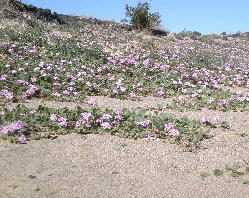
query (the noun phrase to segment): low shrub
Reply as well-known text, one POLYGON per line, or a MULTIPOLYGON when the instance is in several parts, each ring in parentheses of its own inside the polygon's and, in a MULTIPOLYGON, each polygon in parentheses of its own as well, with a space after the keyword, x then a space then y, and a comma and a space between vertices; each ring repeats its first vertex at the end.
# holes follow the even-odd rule
POLYGON ((128 22, 131 24, 134 29, 141 29, 139 30, 145 29, 149 29, 158 28, 159 25, 161 21, 160 20, 160 16, 158 12, 152 13, 150 11, 150 7, 149 3, 141 3, 141 2, 135 7, 131 7, 133 6, 126 5, 126 17, 130 18, 128 19, 130 20, 125 19, 122 21, 128 22))

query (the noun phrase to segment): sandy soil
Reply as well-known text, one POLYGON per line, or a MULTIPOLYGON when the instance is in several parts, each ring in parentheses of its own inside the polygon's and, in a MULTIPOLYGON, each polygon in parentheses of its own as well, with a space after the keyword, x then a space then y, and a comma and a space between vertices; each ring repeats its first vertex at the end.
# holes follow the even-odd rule
MULTIPOLYGON (((28 197, 81 197, 114 197, 182 197, 207 198, 212 197, 223 198, 249 198, 249 186, 243 183, 244 179, 249 179, 249 175, 237 178, 231 176, 227 173, 219 177, 212 175, 203 181, 199 175, 203 172, 212 172, 215 168, 224 169, 228 165, 238 164, 245 167, 249 164, 249 134, 248 130, 249 122, 249 112, 218 112, 205 110, 196 112, 175 112, 176 114, 198 119, 204 115, 219 115, 221 119, 228 122, 231 126, 231 130, 224 131, 220 128, 211 131, 216 135, 212 138, 204 141, 202 149, 195 153, 184 152, 180 147, 159 141, 133 140, 126 139, 105 135, 88 135, 84 136, 76 134, 61 136, 53 140, 47 140, 31 141, 26 144, 20 144, 14 145, 2 140, 0 142, 0 197, 7 198, 28 197)), ((96 97, 97 104, 105 108, 109 103, 115 108, 122 108, 127 106, 135 108, 139 106, 154 105, 159 102, 164 104, 165 100, 156 101, 152 98, 143 100, 139 102, 112 100, 96 97)), ((69 103, 48 103, 48 107, 55 104, 59 107, 67 106, 74 107, 69 103)), ((30 101, 28 105, 32 107, 40 103, 36 101, 30 101)))

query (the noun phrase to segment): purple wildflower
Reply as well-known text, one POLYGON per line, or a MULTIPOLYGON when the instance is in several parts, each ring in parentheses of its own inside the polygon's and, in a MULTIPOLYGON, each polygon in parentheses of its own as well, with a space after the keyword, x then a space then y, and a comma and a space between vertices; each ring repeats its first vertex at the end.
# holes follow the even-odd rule
POLYGON ((102 124, 101 122, 101 127, 104 129, 111 129, 112 127, 110 123, 108 122, 103 122, 102 124))
POLYGON ((62 95, 60 94, 56 92, 57 93, 52 93, 52 95, 56 97, 60 97, 62 95))
POLYGON ((80 116, 82 116, 84 120, 89 120, 89 118, 93 115, 89 112, 84 112, 80 114, 82 115, 80 116))
POLYGON ((121 113, 117 113, 114 118, 115 120, 120 121, 122 120, 122 115, 119 114, 121 113))
POLYGON ((83 119, 78 119, 80 120, 76 121, 75 126, 75 128, 79 128, 81 125, 85 125, 86 121, 83 119))
POLYGON ((143 61, 143 63, 145 66, 149 66, 150 65, 150 61, 151 60, 147 59, 143 61))
POLYGON ((213 122, 217 122, 216 123, 220 121, 221 120, 220 116, 214 116, 213 118, 213 122))
POLYGON ((101 123, 99 124, 103 123, 103 119, 99 118, 100 119, 96 119, 96 123, 101 123))
POLYGON ((165 71, 169 69, 171 67, 168 65, 161 65, 160 68, 161 71, 165 71))
POLYGON ((51 114, 49 118, 51 121, 57 121, 58 116, 55 114, 51 114))
POLYGON ((123 116, 119 114, 121 113, 117 112, 114 118, 114 121, 111 123, 116 124, 120 124, 120 123, 123 118, 121 117, 123 116))
POLYGON ((144 120, 142 121, 138 121, 137 124, 138 126, 147 127, 148 127, 148 125, 152 122, 149 120, 144 120))
POLYGON ((16 83, 19 84, 27 85, 29 83, 27 81, 23 80, 17 80, 16 83))
POLYGON ((126 92, 126 88, 123 86, 120 87, 121 92, 126 92))
POLYGON ((136 94, 132 92, 128 94, 130 95, 128 96, 132 97, 136 97, 136 94))
POLYGON ((28 90, 24 93, 23 98, 26 98, 31 96, 35 94, 38 89, 35 85, 29 85, 29 86, 28 90))
POLYGON ((170 129, 168 132, 169 135, 174 137, 178 137, 180 134, 179 130, 175 129, 170 129))
POLYGON ((6 75, 1 75, 0 77, 0 81, 4 81, 7 80, 6 75))
POLYGON ((82 118, 80 118, 77 122, 76 120, 75 127, 78 128, 83 125, 84 125, 89 128, 93 127, 92 126, 91 124, 92 122, 91 117, 92 119, 92 114, 89 112, 85 112, 81 113, 82 118))
POLYGON ((227 100, 223 99, 221 100, 220 101, 220 105, 223 105, 224 106, 228 104, 227 100))
POLYGON ((103 114, 101 118, 104 120, 108 120, 112 118, 112 115, 108 114, 103 114))
POLYGON ((24 127, 24 123, 21 121, 18 121, 11 123, 7 125, 3 126, 0 127, 0 132, 6 134, 12 134, 23 129, 24 127))
POLYGON ((67 127, 67 123, 68 125, 67 120, 67 119, 63 117, 59 117, 58 120, 58 125, 63 127, 67 127))
POLYGON ((88 105, 92 105, 92 106, 96 105, 96 100, 92 98, 90 98, 87 102, 88 105))
POLYGON ((69 90, 65 90, 64 89, 63 94, 68 95, 70 95, 70 91, 69 90))
POLYGON ((157 93, 158 98, 159 97, 164 95, 166 93, 162 90, 159 90, 157 93))
POLYGON ((37 80, 37 78, 33 77, 31 79, 32 82, 36 82, 37 80))
POLYGON ((207 104, 211 104, 216 100, 214 98, 210 98, 207 103, 207 104))
POLYGON ((181 146, 185 148, 189 146, 190 144, 191 143, 187 140, 185 140, 181 142, 181 146))
POLYGON ((174 125, 171 123, 167 123, 169 124, 165 124, 164 129, 166 131, 168 131, 174 128, 174 125))
POLYGON ((24 143, 27 139, 25 135, 24 134, 20 134, 20 135, 17 140, 21 143, 24 143))
POLYGON ((12 100, 13 96, 14 97, 13 93, 12 93, 5 89, 4 89, 0 91, 0 95, 4 96, 7 100, 12 100))

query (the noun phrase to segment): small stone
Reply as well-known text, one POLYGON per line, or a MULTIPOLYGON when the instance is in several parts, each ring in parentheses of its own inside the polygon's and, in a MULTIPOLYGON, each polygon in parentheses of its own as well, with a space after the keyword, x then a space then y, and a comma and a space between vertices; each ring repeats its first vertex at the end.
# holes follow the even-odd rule
POLYGON ((112 174, 119 174, 119 172, 117 171, 113 171, 112 174))
POLYGON ((39 191, 40 190, 39 186, 36 186, 33 190, 35 191, 39 191))
POLYGON ((29 175, 28 178, 32 179, 36 179, 37 177, 33 175, 29 175))

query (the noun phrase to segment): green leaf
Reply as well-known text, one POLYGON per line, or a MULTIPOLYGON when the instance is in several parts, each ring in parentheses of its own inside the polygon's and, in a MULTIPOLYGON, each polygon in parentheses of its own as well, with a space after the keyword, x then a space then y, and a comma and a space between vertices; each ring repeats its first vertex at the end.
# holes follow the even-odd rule
POLYGON ((120 147, 123 148, 127 146, 127 144, 125 143, 120 143, 120 147))
POLYGON ((226 166, 225 169, 227 171, 233 171, 236 170, 232 167, 226 166))
POLYGON ((30 136, 31 139, 34 140, 39 140, 41 138, 40 134, 35 133, 31 133, 30 136))
POLYGON ((66 107, 60 110, 62 111, 60 112, 64 113, 68 113, 69 112, 69 108, 66 107))
POLYGON ((221 176, 223 175, 223 171, 219 169, 215 169, 214 172, 214 174, 216 177, 221 176))
POLYGON ((232 171, 231 176, 236 177, 241 177, 239 176, 244 175, 244 173, 242 172, 236 171, 232 171))
POLYGON ((210 174, 206 172, 201 173, 200 175, 203 181, 204 180, 208 177, 211 175, 210 174))
POLYGON ((83 111, 82 107, 78 106, 77 107, 77 112, 81 113, 83 111))
POLYGON ((248 174, 249 172, 249 167, 246 167, 245 170, 248 174))
POLYGON ((202 138, 203 137, 199 134, 194 134, 193 143, 198 143, 202 138))

